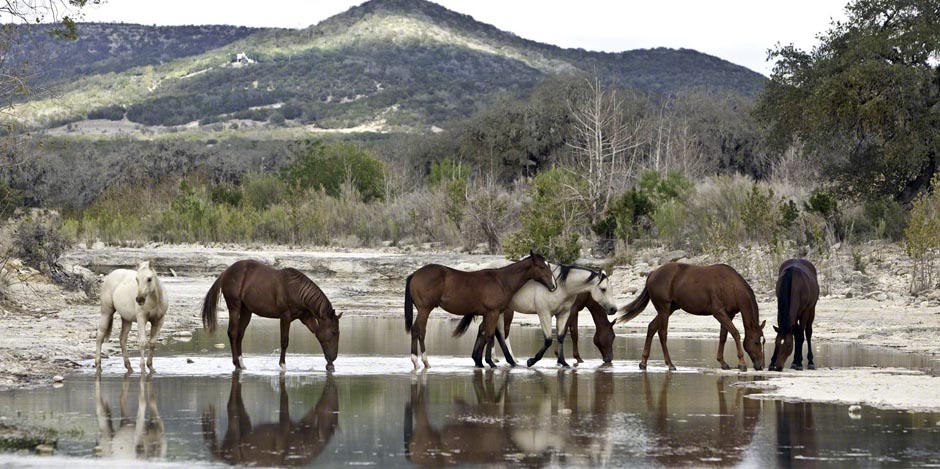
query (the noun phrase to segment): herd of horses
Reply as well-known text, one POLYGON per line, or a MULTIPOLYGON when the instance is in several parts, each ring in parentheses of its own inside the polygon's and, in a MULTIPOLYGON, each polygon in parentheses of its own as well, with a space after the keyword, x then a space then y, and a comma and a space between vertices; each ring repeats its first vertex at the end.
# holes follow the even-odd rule
MULTIPOLYGON (((468 272, 436 264, 425 265, 407 277, 404 290, 405 329, 411 335, 411 357, 415 370, 430 367, 425 341, 429 314, 437 307, 462 318, 453 335, 463 335, 476 317, 483 317, 471 355, 476 367, 495 366, 491 349, 498 343, 508 365, 517 366, 508 337, 514 313, 538 315, 544 338, 543 346, 525 364, 531 368, 552 345, 552 319, 557 329, 557 364, 567 368, 563 342, 571 334, 575 360, 582 363, 577 344, 578 313, 586 307, 592 315, 596 328, 594 340, 606 366, 613 362, 614 324, 634 320, 651 302, 657 314, 649 324, 639 368, 646 369, 654 335, 658 335, 665 363, 670 370, 676 370, 666 345, 670 315, 680 309, 694 315, 714 317, 721 325, 717 359, 722 369, 731 369, 722 356, 729 333, 735 342, 739 370, 746 370, 745 352, 757 371, 765 366, 763 329, 767 321, 760 321, 756 296, 746 280, 728 264, 701 266, 669 262, 650 273, 637 299, 619 309, 611 298, 610 279, 605 273, 584 267, 551 264, 542 256, 531 251, 528 257, 505 266, 468 272), (732 320, 740 312, 745 330, 743 340, 732 320), (608 317, 621 312, 613 322, 608 317)), ((233 364, 237 370, 245 369, 241 344, 253 314, 280 320, 280 368, 285 371, 290 324, 299 319, 320 342, 330 372, 338 355, 340 317, 323 291, 301 271, 292 268, 278 269, 254 260, 239 260, 223 271, 211 286, 203 302, 202 318, 205 329, 212 333, 216 328, 220 292, 229 311, 228 334, 233 364)), ((138 323, 141 372, 145 365, 153 372, 154 348, 168 307, 167 292, 149 262, 142 262, 135 270, 117 269, 104 278, 95 360, 99 372, 102 343, 110 336, 115 311, 122 319, 120 343, 126 369, 132 371, 125 344, 133 321, 138 323), (145 324, 151 323, 150 338, 146 341, 145 324)), ((802 369, 802 344, 807 341, 807 367, 813 370, 812 327, 819 290, 815 266, 803 259, 790 259, 780 266, 776 291, 778 309, 775 344, 767 369, 780 371, 795 348, 793 369, 802 369)))

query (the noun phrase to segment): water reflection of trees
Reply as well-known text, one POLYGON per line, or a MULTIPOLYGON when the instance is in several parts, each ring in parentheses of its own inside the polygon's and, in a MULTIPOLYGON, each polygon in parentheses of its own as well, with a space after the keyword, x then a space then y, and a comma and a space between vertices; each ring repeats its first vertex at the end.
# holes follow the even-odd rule
POLYGON ((131 380, 131 373, 124 375, 118 402, 120 417, 117 428, 115 428, 110 404, 104 397, 101 390, 101 376, 97 376, 95 382, 96 409, 99 431, 97 453, 100 457, 123 459, 134 459, 165 458, 167 450, 167 444, 163 422, 159 413, 153 388, 153 380, 151 375, 141 374, 138 381, 138 396, 136 417, 132 418, 129 412, 127 398, 131 380))
POLYGON ((278 421, 253 425, 245 407, 238 373, 233 373, 230 392, 226 409, 227 429, 220 444, 217 437, 215 407, 210 404, 203 414, 202 421, 203 437, 213 456, 229 464, 269 466, 289 466, 306 465, 315 460, 329 443, 338 426, 338 392, 332 377, 328 379, 317 403, 298 421, 293 421, 290 416, 288 395, 284 375, 280 376, 279 385, 280 391, 278 421))

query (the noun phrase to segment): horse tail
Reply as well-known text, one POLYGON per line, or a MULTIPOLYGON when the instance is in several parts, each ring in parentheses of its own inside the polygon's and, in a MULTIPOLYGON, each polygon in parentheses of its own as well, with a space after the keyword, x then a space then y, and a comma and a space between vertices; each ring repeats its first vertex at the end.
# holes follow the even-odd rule
POLYGON ((640 313, 644 311, 650 300, 650 298, 647 285, 645 286, 640 295, 640 296, 627 305, 621 308, 622 314, 614 322, 614 324, 627 322, 637 317, 640 313))
POLYGON ((789 333, 791 328, 791 323, 790 310, 792 286, 793 269, 785 269, 780 279, 780 284, 777 291, 778 309, 778 320, 777 318, 779 333, 784 334, 789 333))
POLYGON ((414 307, 410 284, 414 274, 410 274, 406 280, 404 302, 405 324, 406 332, 410 333, 413 325, 414 307))
POLYGON ((464 315, 460 322, 459 322, 452 335, 453 337, 457 337, 461 336, 466 333, 467 330, 473 321, 475 315, 464 315))
POLYGON ((213 333, 217 327, 217 309, 219 298, 219 293, 221 289, 221 283, 224 273, 222 274, 211 286, 205 298, 202 313, 203 327, 211 333, 213 333))
POLYGON ((112 331, 114 320, 114 314, 112 310, 112 313, 108 315, 108 320, 106 328, 103 334, 103 341, 109 341, 112 331))

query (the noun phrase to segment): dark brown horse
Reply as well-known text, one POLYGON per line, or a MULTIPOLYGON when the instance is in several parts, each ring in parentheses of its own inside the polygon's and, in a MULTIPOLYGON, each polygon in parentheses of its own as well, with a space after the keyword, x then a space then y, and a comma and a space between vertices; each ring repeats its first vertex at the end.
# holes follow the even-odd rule
POLYGON ((730 369, 723 357, 724 342, 727 332, 731 333, 737 348, 739 364, 738 368, 743 371, 747 370, 744 355, 746 349, 756 370, 761 370, 764 364, 763 343, 763 328, 766 322, 760 322, 757 301, 752 289, 742 276, 730 266, 722 264, 707 266, 700 266, 669 262, 648 275, 645 287, 638 298, 625 307, 623 315, 618 318, 617 322, 625 322, 637 317, 651 301, 658 315, 650 322, 640 367, 646 369, 654 333, 658 333, 665 362, 670 370, 675 370, 666 346, 669 316, 675 311, 681 309, 694 315, 715 317, 723 327, 717 358, 723 369, 730 369), (739 333, 731 320, 738 312, 742 312, 745 334, 743 348, 739 333))
POLYGON ((223 294, 229 313, 228 336, 231 344, 233 363, 237 369, 245 369, 242 359, 242 341, 253 313, 263 317, 280 319, 281 346, 279 363, 282 370, 286 370, 285 358, 291 322, 298 319, 316 336, 323 350, 327 363, 327 370, 332 371, 338 350, 339 334, 339 320, 342 314, 337 315, 329 300, 314 282, 298 270, 292 268, 276 269, 255 260, 241 260, 228 267, 212 285, 205 298, 202 314, 204 327, 211 333, 217 328, 217 310, 219 291, 223 294))
POLYGON ((573 355, 578 363, 584 363, 579 354, 578 343, 578 317, 581 310, 586 307, 592 315, 596 328, 593 341, 600 352, 605 365, 611 365, 613 357, 613 344, 616 336, 613 329, 614 323, 609 320, 607 310, 594 300, 589 293, 581 293, 570 309, 570 315, 566 326, 570 334, 573 348, 573 355))
POLYGON ((774 350, 769 367, 770 370, 781 371, 788 357, 793 351, 794 337, 796 341, 796 351, 791 368, 797 370, 802 370, 802 346, 805 334, 807 349, 808 369, 815 369, 811 344, 812 326, 815 314, 815 309, 819 296, 816 266, 804 259, 790 259, 781 264, 776 290, 778 305, 778 325, 773 328, 777 333, 774 350))
POLYGON ((227 429, 220 446, 217 436, 215 410, 211 404, 202 417, 203 437, 214 457, 233 465, 274 467, 281 466, 307 466, 325 449, 338 427, 338 392, 332 377, 328 379, 317 403, 297 422, 291 420, 287 387, 282 374, 279 384, 280 392, 278 421, 253 425, 244 405, 238 374, 234 373, 232 378, 230 394, 226 409, 227 429))
MULTIPOLYGON (((418 366, 418 345, 420 341, 421 357, 425 367, 429 367, 425 344, 426 324, 431 311, 437 306, 457 316, 483 315, 483 326, 475 344, 472 356, 477 367, 483 367, 483 346, 492 342, 500 313, 505 313, 514 294, 529 280, 536 280, 551 290, 555 289, 554 277, 550 268, 542 256, 531 252, 529 257, 498 269, 487 269, 471 272, 462 271, 436 264, 430 264, 422 267, 409 276, 406 281, 404 306, 405 312, 405 326, 412 338, 411 357, 416 370, 418 366), (414 307, 418 308, 418 316, 414 318, 414 307)), ((501 336, 496 337, 510 365, 516 365, 501 336)))

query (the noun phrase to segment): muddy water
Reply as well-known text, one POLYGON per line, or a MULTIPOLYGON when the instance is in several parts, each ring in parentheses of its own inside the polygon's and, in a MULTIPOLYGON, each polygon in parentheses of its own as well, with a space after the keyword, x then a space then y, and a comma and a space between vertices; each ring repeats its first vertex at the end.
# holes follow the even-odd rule
MULTIPOLYGON (((227 349, 214 346, 226 342, 221 333, 211 338, 197 333, 190 342, 173 342, 161 350, 155 377, 124 376, 119 357, 108 359, 99 381, 89 369, 68 377, 62 387, 0 393, 0 418, 59 429, 56 463, 126 465, 126 459, 147 459, 188 466, 215 463, 268 466, 365 464, 385 467, 465 465, 588 466, 728 466, 769 467, 795 464, 907 466, 940 462, 940 414, 864 409, 860 419, 851 418, 845 406, 766 401, 747 398, 748 391, 733 385, 747 376, 705 374, 695 367, 714 368, 715 341, 670 339, 671 351, 680 371, 667 374, 658 360, 646 374, 636 368, 641 341, 618 337, 615 367, 601 369, 587 329, 581 350, 587 361, 575 370, 558 370, 547 358, 535 369, 474 371, 467 356, 471 338, 451 339, 452 321, 431 320, 428 341, 432 369, 413 376, 402 321, 378 318, 351 318, 344 324, 341 354, 335 374, 326 375, 316 342, 298 326, 292 332, 287 374, 277 373, 277 322, 254 319, 245 342, 248 371, 234 375, 227 349)), ((911 355, 820 344, 817 354, 820 366, 871 365, 929 368, 930 363, 911 355)), ((520 357, 531 355, 541 340, 536 328, 516 328, 512 345, 520 357)), ((0 464, 47 465, 54 460, 8 454, 0 456, 0 464)))

